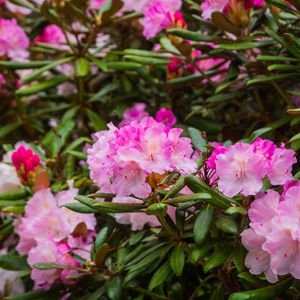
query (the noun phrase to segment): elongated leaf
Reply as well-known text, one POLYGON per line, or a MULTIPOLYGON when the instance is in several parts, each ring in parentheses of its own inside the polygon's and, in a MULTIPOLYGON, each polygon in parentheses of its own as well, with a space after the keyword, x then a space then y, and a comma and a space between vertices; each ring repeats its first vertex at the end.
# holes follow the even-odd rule
POLYGON ((23 199, 27 198, 30 194, 29 190, 26 188, 21 188, 23 189, 18 189, 10 191, 11 192, 0 193, 0 201, 3 200, 16 200, 23 199))
POLYGON ((16 122, 18 123, 14 123, 8 124, 0 128, 0 138, 2 138, 6 136, 8 134, 12 132, 21 126, 22 123, 16 122))
POLYGON ((216 221, 216 225, 221 231, 233 234, 237 234, 238 232, 238 226, 234 220, 230 217, 223 216, 219 217, 218 218, 216 221))
POLYGON ((195 243, 199 246, 203 243, 205 239, 208 234, 212 220, 213 215, 214 213, 214 209, 209 204, 206 208, 202 209, 198 215, 194 224, 193 231, 195 243))
POLYGON ((106 122, 97 114, 91 110, 90 109, 86 109, 86 111, 87 115, 91 122, 93 126, 96 131, 106 130, 107 128, 106 122))
POLYGON ((26 257, 13 254, 8 254, 6 255, 0 255, 0 267, 7 270, 12 270, 16 271, 28 269, 29 267, 26 261, 26 257))
POLYGON ((172 269, 176 276, 181 276, 184 266, 185 262, 185 258, 184 245, 181 243, 179 243, 173 250, 171 254, 170 260, 170 264, 172 269))
POLYGON ((68 80, 68 77, 64 75, 59 75, 49 80, 27 87, 24 87, 17 90, 16 93, 17 96, 28 96, 34 94, 36 94, 42 91, 44 91, 57 86, 64 82, 68 80))
POLYGON ((15 70, 22 69, 28 69, 39 68, 52 63, 52 61, 43 61, 39 60, 41 61, 22 62, 8 61, 0 61, 0 68, 11 69, 17 69, 15 70))
POLYGON ((159 285, 166 281, 170 275, 172 271, 169 261, 166 261, 154 274, 151 279, 149 285, 148 289, 151 291, 152 290, 159 285))
POLYGON ((274 297, 280 296, 283 292, 287 291, 293 280, 292 278, 288 278, 276 284, 271 285, 267 287, 249 291, 241 292, 234 293, 229 296, 228 300, 270 300, 276 298, 274 297))
POLYGON ((190 136, 193 144, 195 148, 199 150, 199 151, 203 153, 207 151, 208 144, 206 139, 203 138, 200 131, 194 128, 190 127, 188 130, 190 136))
POLYGON ((206 273, 212 269, 222 264, 228 259, 232 252, 232 247, 230 246, 225 247, 227 248, 223 248, 215 251, 204 264, 203 267, 203 271, 206 273))
POLYGON ((73 58, 72 57, 68 57, 48 64, 43 67, 32 73, 28 76, 23 79, 22 80, 23 83, 26 84, 36 79, 42 75, 45 72, 49 70, 54 68, 59 65, 70 62, 73 58))

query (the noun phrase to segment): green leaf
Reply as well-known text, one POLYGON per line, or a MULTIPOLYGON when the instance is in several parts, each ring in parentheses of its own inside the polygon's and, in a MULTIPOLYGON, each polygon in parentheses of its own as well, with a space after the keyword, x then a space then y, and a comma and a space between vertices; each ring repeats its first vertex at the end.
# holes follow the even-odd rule
POLYGON ((53 78, 49 80, 39 83, 36 84, 28 87, 24 87, 17 90, 16 93, 17 96, 28 96, 34 94, 36 94, 42 91, 55 87, 68 80, 68 77, 64 75, 58 75, 53 78))
POLYGON ((222 231, 228 233, 234 234, 238 234, 239 230, 238 231, 238 226, 234 220, 230 217, 225 216, 221 216, 217 218, 216 222, 216 226, 222 231))
POLYGON ((84 77, 88 75, 90 71, 90 65, 88 60, 82 57, 79 57, 75 62, 75 76, 78 77, 84 77))
POLYGON ((251 79, 247 81, 247 85, 258 84, 267 82, 281 79, 295 77, 300 76, 300 73, 290 73, 286 74, 280 74, 265 76, 257 77, 253 79, 251 79))
POLYGON ((66 152, 68 153, 76 158, 80 160, 86 160, 87 158, 87 154, 79 151, 70 150, 66 152))
POLYGON ((160 38, 160 43, 163 48, 167 51, 176 55, 177 55, 181 56, 181 54, 178 50, 167 37, 166 38, 165 36, 160 38))
POLYGON ((233 99, 234 99, 241 93, 238 91, 234 91, 236 92, 225 93, 214 95, 208 98, 207 98, 206 102, 209 103, 217 103, 230 100, 233 99))
POLYGON ((143 64, 138 63, 134 62, 107 62, 107 66, 111 69, 113 69, 119 71, 134 70, 143 67, 143 64))
POLYGON ((212 197, 210 194, 206 193, 195 193, 195 194, 179 196, 175 198, 170 198, 164 201, 164 203, 171 204, 177 204, 184 203, 188 202, 193 201, 196 203, 199 201, 205 201, 209 203, 212 198, 212 197))
POLYGON ((208 254, 208 253, 212 247, 212 245, 210 244, 204 244, 202 248, 194 247, 192 248, 189 254, 189 261, 193 264, 195 264, 201 259, 208 254))
POLYGON ((23 79, 22 80, 23 83, 26 84, 36 79, 42 75, 45 72, 56 67, 56 66, 70 62, 73 58, 72 57, 68 57, 48 64, 43 67, 32 73, 28 76, 23 79))
POLYGON ((41 270, 58 269, 62 269, 73 270, 82 271, 82 268, 75 267, 69 266, 60 265, 56 264, 40 263, 36 263, 35 265, 34 263, 34 268, 40 269, 41 270))
POLYGON ((148 289, 151 291, 156 287, 158 286, 167 280, 170 275, 171 275, 172 271, 169 261, 166 261, 160 268, 156 270, 150 281, 148 289))
POLYGON ((89 109, 84 110, 86 111, 88 117, 92 124, 94 129, 97 131, 99 131, 106 130, 107 128, 106 122, 97 114, 91 110, 89 109))
POLYGON ((105 241, 107 237, 108 233, 108 227, 103 227, 97 235, 97 236, 94 243, 94 252, 96 253, 101 248, 105 241))
POLYGON ((222 264, 228 259, 232 252, 232 247, 230 246, 225 247, 227 248, 223 248, 215 251, 204 264, 203 267, 203 271, 206 273, 212 269, 222 264))
POLYGON ((128 203, 128 204, 113 202, 106 202, 96 201, 92 199, 85 196, 76 196, 75 199, 79 201, 79 202, 92 208, 100 212, 115 213, 129 212, 133 212, 138 211, 147 207, 143 204, 139 204, 133 203, 132 204, 128 203))
POLYGON ((234 293, 229 296, 228 300, 270 300, 281 295, 288 290, 293 281, 293 279, 292 278, 288 278, 278 283, 263 288, 252 290, 242 292, 238 292, 234 293))
POLYGON ((223 283, 219 283, 218 287, 215 289, 214 290, 210 298, 210 300, 224 300, 224 294, 223 283))
POLYGON ((109 299, 114 300, 121 300, 122 298, 122 282, 120 277, 118 276, 114 278, 106 284, 106 291, 109 298, 109 299))
POLYGON ((9 192, 1 193, 0 194, 0 201, 3 200, 16 200, 23 199, 27 198, 30 194, 29 190, 26 188, 19 189, 13 190, 9 192))
POLYGON ((241 207, 231 207, 229 208, 225 211, 225 212, 230 215, 238 213, 237 214, 247 215, 247 210, 245 208, 241 207))
POLYGON ((176 276, 181 276, 184 267, 185 261, 185 256, 184 247, 183 243, 179 243, 173 250, 171 254, 170 260, 170 264, 172 269, 176 276))
POLYGON ((203 32, 198 31, 190 31, 188 30, 171 28, 168 31, 169 34, 172 34, 187 40, 196 41, 207 41, 211 42, 214 39, 218 37, 214 36, 203 34, 203 32))
POLYGON ((0 138, 3 138, 4 137, 18 128, 23 124, 19 122, 16 123, 11 123, 4 126, 0 128, 0 138))
POLYGON ((202 209, 198 215, 194 224, 193 231, 195 243, 199 246, 204 242, 206 237, 208 234, 212 220, 213 214, 214 214, 214 210, 212 206, 208 205, 206 208, 202 209))
POLYGON ((220 44, 219 47, 220 49, 231 50, 243 50, 256 48, 268 46, 273 44, 275 42, 272 40, 268 40, 270 41, 254 42, 250 42, 236 43, 224 44, 220 44))
POLYGON ((26 261, 26 257, 25 256, 21 256, 14 254, 8 254, 6 255, 0 255, 0 267, 7 270, 11 270, 16 271, 28 269, 29 267, 26 261))
POLYGON ((189 135, 195 148, 197 149, 203 153, 207 151, 208 144, 206 139, 203 138, 200 131, 194 128, 190 127, 191 128, 188 128, 189 135))
POLYGON ((234 264, 238 271, 238 272, 242 272, 245 268, 245 258, 247 253, 245 249, 242 245, 239 244, 235 246, 233 252, 232 257, 234 264))
POLYGON ((183 189, 185 185, 184 178, 182 175, 181 177, 179 177, 175 184, 172 187, 166 194, 163 199, 163 201, 167 200, 167 199, 172 197, 182 190, 183 189))
POLYGON ((66 203, 68 204, 64 204, 63 206, 73 211, 86 214, 89 214, 98 212, 98 211, 92 208, 87 206, 80 203, 66 203))
POLYGON ((216 190, 210 187, 205 183, 195 176, 190 175, 185 177, 185 182, 188 187, 195 193, 205 192, 210 194, 213 197, 209 200, 205 200, 215 206, 220 208, 225 209, 229 208, 231 205, 231 203, 237 204, 234 200, 227 197, 222 194, 216 190))
POLYGON ((9 69, 16 69, 14 70, 23 69, 28 69, 39 68, 52 63, 52 61, 45 61, 40 60, 40 61, 23 62, 9 61, 0 61, 0 68, 9 69))

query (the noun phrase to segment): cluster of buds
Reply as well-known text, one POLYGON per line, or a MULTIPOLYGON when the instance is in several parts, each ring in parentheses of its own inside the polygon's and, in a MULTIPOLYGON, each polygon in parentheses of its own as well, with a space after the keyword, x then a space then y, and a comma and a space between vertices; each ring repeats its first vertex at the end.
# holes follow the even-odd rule
POLYGON ((39 172, 40 168, 40 157, 30 149, 28 149, 24 146, 20 146, 17 150, 12 153, 12 162, 16 169, 19 177, 21 180, 22 184, 32 186, 34 185, 36 176, 39 172))

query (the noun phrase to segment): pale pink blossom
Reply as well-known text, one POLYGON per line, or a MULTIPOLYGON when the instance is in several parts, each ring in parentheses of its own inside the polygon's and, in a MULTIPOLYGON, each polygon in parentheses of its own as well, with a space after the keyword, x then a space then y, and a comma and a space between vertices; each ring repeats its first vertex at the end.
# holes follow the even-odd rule
POLYGON ((29 40, 24 31, 17 23, 15 19, 10 20, 1 18, 0 21, 0 56, 7 55, 10 59, 17 60, 22 60, 26 59, 29 55, 27 49, 29 46, 29 40))
POLYGON ((269 189, 266 193, 260 193, 256 196, 255 201, 252 202, 249 211, 248 209, 248 213, 251 223, 251 227, 255 229, 256 232, 261 234, 266 235, 272 230, 272 226, 271 222, 273 218, 277 215, 277 210, 279 203, 280 196, 277 192, 269 189))
POLYGON ((170 108, 162 108, 156 113, 155 117, 155 119, 157 122, 161 122, 163 123, 167 126, 169 127, 173 127, 176 123, 177 121, 176 117, 173 112, 170 108))
POLYGON ((250 195, 254 195, 260 191, 262 187, 262 179, 267 175, 268 169, 267 163, 262 155, 256 154, 253 151, 253 146, 245 143, 237 143, 229 147, 228 151, 223 154, 219 154, 216 163, 216 172, 219 178, 218 183, 218 187, 221 192, 230 197, 240 193, 247 196, 250 195))
POLYGON ((271 170, 268 176, 272 185, 281 185, 293 179, 292 172, 291 174, 293 163, 294 165, 297 161, 295 157, 295 152, 292 150, 281 147, 275 150, 270 163, 271 163, 271 170))
POLYGON ((191 157, 193 151, 191 145, 191 139, 180 137, 182 130, 177 128, 170 128, 156 121, 153 118, 147 117, 139 122, 135 121, 131 122, 130 125, 124 126, 119 129, 110 124, 109 130, 96 133, 94 137, 96 141, 91 149, 87 149, 88 157, 87 161, 90 169, 90 175, 93 181, 99 186, 101 191, 116 194, 119 196, 129 196, 132 194, 138 197, 147 197, 151 190, 150 186, 146 183, 147 176, 154 172, 161 174, 170 171, 177 171, 183 174, 190 174, 196 171, 196 163, 191 157))
POLYGON ((210 19, 213 12, 224 12, 224 11, 226 7, 229 3, 229 0, 204 0, 201 5, 202 15, 203 18, 207 20, 210 19))
POLYGON ((20 238, 16 250, 23 255, 28 255, 28 262, 32 269, 31 277, 35 282, 35 288, 41 287, 47 289, 53 284, 61 280, 65 283, 72 283, 66 277, 77 272, 76 270, 65 270, 61 269, 39 270, 33 266, 38 263, 46 263, 63 265, 68 266, 76 266, 80 265, 71 257, 71 252, 81 256, 86 259, 90 259, 89 254, 91 249, 96 221, 95 217, 90 214, 82 214, 74 212, 62 206, 67 203, 75 202, 74 198, 79 190, 71 188, 69 190, 60 192, 56 195, 53 195, 50 189, 43 189, 35 193, 33 197, 28 202, 25 208, 25 216, 16 222, 15 229, 20 238), (87 229, 87 235, 83 240, 81 236, 72 236, 75 229, 80 223, 84 223, 87 229))
POLYGON ((262 246, 266 240, 264 236, 259 234, 251 228, 245 230, 241 233, 241 237, 243 246, 249 251, 246 256, 245 263, 246 267, 248 267, 251 274, 258 275, 264 273, 266 277, 269 282, 274 283, 278 280, 276 274, 275 275, 270 266, 270 257, 269 253, 262 248, 262 246))

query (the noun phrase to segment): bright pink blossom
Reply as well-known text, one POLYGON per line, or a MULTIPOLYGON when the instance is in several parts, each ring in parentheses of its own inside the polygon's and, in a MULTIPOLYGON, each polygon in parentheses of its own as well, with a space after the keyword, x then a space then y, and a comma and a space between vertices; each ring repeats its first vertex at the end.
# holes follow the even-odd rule
POLYGON ((14 60, 22 60, 26 59, 29 55, 27 49, 29 46, 29 40, 24 31, 17 23, 15 19, 10 20, 6 19, 0 19, 0 56, 6 55, 10 58, 14 60))
POLYGON ((260 191, 262 187, 262 179, 267 175, 268 169, 267 163, 262 155, 256 154, 253 151, 253 146, 245 143, 237 143, 229 147, 228 151, 223 154, 219 154, 216 163, 216 172, 219 178, 218 185, 219 190, 229 197, 231 197, 239 193, 246 195, 254 195, 260 191))
POLYGON ((153 172, 161 174, 170 171, 177 171, 183 174, 189 174, 196 171, 196 163, 191 159, 192 151, 191 142, 189 138, 179 137, 183 130, 176 128, 170 128, 161 123, 157 122, 152 118, 148 117, 139 122, 133 121, 130 125, 124 126, 119 129, 110 124, 108 131, 102 131, 95 134, 94 137, 96 141, 92 148, 88 149, 88 163, 92 180, 99 186, 102 192, 114 193, 120 196, 129 196, 132 194, 138 197, 147 197, 151 191, 150 187, 146 182, 146 177, 153 172))
POLYGON ((25 148, 24 146, 20 146, 17 150, 12 153, 12 162, 16 169, 18 173, 18 174, 24 182, 27 182, 30 178, 31 175, 38 171, 41 161, 40 162, 40 157, 29 148, 25 148))
POLYGON ((123 114, 123 119, 121 123, 120 122, 119 127, 121 127, 125 125, 129 125, 132 121, 139 121, 146 117, 150 115, 145 111, 146 105, 147 104, 136 102, 132 108, 130 108, 126 109, 123 114))
POLYGON ((224 154, 228 149, 222 143, 212 142, 209 144, 214 147, 214 149, 211 154, 208 158, 206 162, 207 167, 211 169, 215 169, 216 167, 216 160, 219 154, 224 154))
POLYGON ((47 26, 46 26, 41 34, 37 37, 36 36, 35 42, 40 42, 49 44, 54 45, 59 45, 65 41, 65 37, 62 31, 57 25, 52 24, 47 26))
POLYGON ((147 6, 144 10, 144 17, 141 21, 141 23, 144 27, 144 36, 148 39, 155 37, 160 31, 169 27, 175 22, 179 21, 182 23, 182 18, 177 15, 177 19, 175 14, 180 8, 182 4, 180 0, 173 0, 163 1, 157 0, 159 1, 154 1, 147 6))
POLYGON ((162 108, 156 113, 155 118, 155 119, 157 122, 161 122, 163 123, 167 126, 169 127, 173 127, 175 124, 177 120, 176 117, 173 112, 170 108, 162 108))

